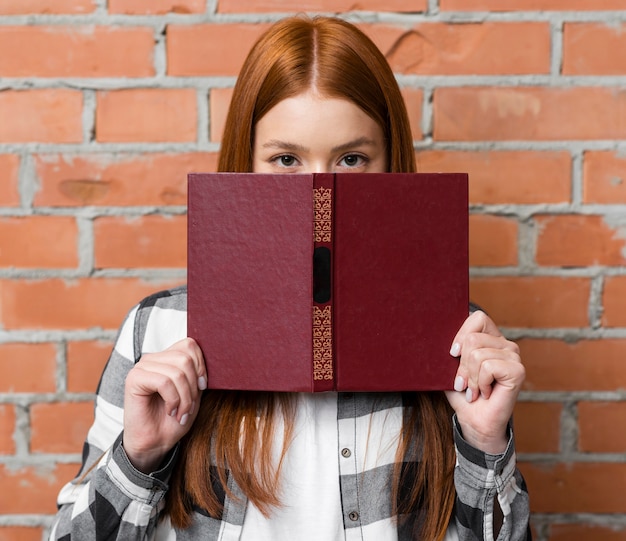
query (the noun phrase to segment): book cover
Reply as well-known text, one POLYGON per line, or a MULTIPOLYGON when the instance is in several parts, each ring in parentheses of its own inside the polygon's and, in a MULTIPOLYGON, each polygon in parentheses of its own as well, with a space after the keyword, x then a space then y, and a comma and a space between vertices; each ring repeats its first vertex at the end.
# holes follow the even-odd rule
POLYGON ((209 388, 308 392, 327 391, 387 391, 451 389, 458 362, 447 353, 454 335, 468 314, 468 194, 466 173, 303 174, 193 173, 188 176, 188 334, 199 343, 207 363, 209 388))

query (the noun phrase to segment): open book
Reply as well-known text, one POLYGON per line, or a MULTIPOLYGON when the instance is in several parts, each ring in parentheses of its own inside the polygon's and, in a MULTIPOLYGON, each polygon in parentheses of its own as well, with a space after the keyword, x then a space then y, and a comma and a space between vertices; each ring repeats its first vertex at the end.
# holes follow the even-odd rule
POLYGON ((451 389, 458 362, 448 354, 453 338, 468 314, 468 176, 463 173, 303 174, 193 173, 188 176, 188 335, 198 342, 206 359, 209 388, 282 391, 387 391, 451 389))

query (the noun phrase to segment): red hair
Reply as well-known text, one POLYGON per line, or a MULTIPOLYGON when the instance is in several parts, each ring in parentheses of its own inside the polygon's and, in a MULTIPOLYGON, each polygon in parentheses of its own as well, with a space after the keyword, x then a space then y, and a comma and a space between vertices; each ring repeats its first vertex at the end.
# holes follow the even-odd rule
POLYGON ((387 161, 390 172, 411 172, 415 170, 415 159, 408 117, 403 99, 392 71, 379 49, 355 26, 339 19, 322 17, 316 18, 293 17, 278 22, 262 35, 247 57, 233 92, 232 102, 225 125, 218 168, 219 171, 251 172, 252 168, 252 149, 255 124, 275 105, 286 98, 295 96, 313 87, 323 96, 346 99, 354 103, 379 124, 384 135, 387 152, 387 161))
MULTIPOLYGON (((292 17, 278 22, 262 35, 247 57, 235 87, 223 137, 218 169, 227 172, 251 172, 254 128, 259 119, 283 99, 297 95, 313 87, 323 96, 346 99, 356 104, 380 125, 384 134, 389 170, 394 173, 415 171, 415 158, 407 112, 398 85, 384 56, 365 34, 349 23, 333 18, 292 17)), ((282 415, 285 428, 281 458, 285 456, 291 438, 295 413, 295 396, 287 394, 212 390, 204 393, 198 416, 192 429, 181 442, 180 454, 166 500, 166 510, 175 526, 182 528, 191 525, 193 504, 203 509, 211 516, 221 517, 223 503, 219 494, 234 497, 228 488, 227 470, 249 500, 268 517, 272 507, 279 506, 280 463, 276 469, 270 461, 276 416, 282 415)), ((452 411, 443 393, 407 393, 403 396, 404 410, 403 429, 397 451, 392 490, 394 510, 401 519, 411 517, 415 538, 443 540, 452 512, 455 495, 453 477, 455 458, 452 434, 452 411)))

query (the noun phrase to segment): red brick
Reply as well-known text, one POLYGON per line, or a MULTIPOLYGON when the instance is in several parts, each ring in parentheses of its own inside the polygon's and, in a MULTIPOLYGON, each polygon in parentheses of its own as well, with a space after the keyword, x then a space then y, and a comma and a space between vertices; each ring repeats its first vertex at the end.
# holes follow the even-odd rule
POLYGON ((0 280, 0 322, 6 330, 19 329, 85 329, 90 328, 117 329, 131 306, 153 292, 180 284, 180 280, 146 282, 136 278, 95 278, 68 280, 57 279, 41 280, 0 280))
POLYGON ((566 392, 585 391, 614 391, 626 388, 626 340, 613 339, 582 340, 572 343, 568 343, 554 339, 536 339, 526 338, 518 341, 523 362, 526 369, 526 377, 523 389, 530 391, 562 391, 566 392))
POLYGON ((626 90, 597 87, 548 88, 528 87, 447 87, 436 89, 434 93, 434 139, 439 140, 464 141, 489 140, 570 140, 593 139, 626 139, 626 123, 621 112, 626 110, 626 90))
POLYGON ((626 24, 576 23, 565 23, 563 30, 563 59, 562 72, 566 75, 623 75, 626 71, 626 24))
POLYGON ((110 14, 121 14, 138 15, 142 14, 157 15, 161 15, 170 13, 183 14, 204 13, 206 9, 206 0, 108 0, 108 9, 110 14))
POLYGON ((96 7, 96 0, 3 0, 0 4, 0 15, 57 14, 77 14, 92 13, 96 7))
MULTIPOLYGON (((433 23, 417 26, 410 31, 398 26, 362 25, 363 29, 387 56, 394 70, 401 73, 439 74, 548 73, 550 53, 549 25, 542 23, 491 23, 452 25, 433 23), (501 55, 493 54, 501 50, 501 55)), ((181 76, 206 75, 237 75, 247 53, 254 42, 267 25, 231 24, 219 25, 169 26, 167 32, 168 74, 181 76)))
POLYGON ((82 141, 82 110, 83 102, 82 93, 74 90, 58 89, 35 89, 33 90, 6 90, 0 93, 0 143, 42 142, 57 143, 76 143, 82 141))
POLYGON ((260 13, 264 12, 299 13, 306 11, 317 11, 338 13, 357 10, 376 11, 405 12, 409 13, 423 11, 427 9, 427 0, 360 0, 356 3, 352 0, 302 0, 295 4, 290 0, 219 0, 218 5, 218 13, 260 13))
POLYGON ((0 206, 17 206, 21 203, 18 189, 18 176, 20 163, 20 159, 18 155, 10 154, 0 154, 0 206))
POLYGON ((93 401, 85 402, 51 403, 33 404, 30 409, 31 431, 31 453, 80 453, 88 431, 94 420, 94 408, 93 401))
POLYGON ((133 219, 113 217, 101 217, 94 221, 95 268, 154 268, 165 267, 169 268, 186 267, 186 245, 187 223, 186 216, 174 216, 168 217, 151 215, 133 219))
POLYGON ((16 419, 15 414, 15 406, 8 404, 0 404, 0 455, 11 455, 15 453, 15 443, 13 438, 15 431, 15 423, 16 419))
POLYGON ((5 77, 145 77, 154 75, 153 59, 154 45, 154 36, 151 28, 72 26, 0 26, 0 50, 12 51, 11 54, 0 55, 0 73, 5 77))
POLYGON ((19 468, 14 468, 0 463, 0 485, 2 489, 0 493, 0 509, 6 514, 54 514, 56 510, 56 497, 61 487, 74 477, 79 469, 79 464, 63 464, 30 466, 19 468))
POLYGON ((15 526, 4 526, 0 528, 0 541, 41 541, 43 534, 43 530, 39 527, 15 526))
POLYGON ((552 524, 550 527, 550 535, 547 541, 626 541, 626 528, 614 527, 590 524, 578 523, 570 523, 566 524, 552 524))
POLYGON ((624 513, 626 506, 623 496, 626 486, 626 463, 567 463, 549 464, 521 463, 520 468, 532 493, 530 501, 532 513, 624 513))
POLYGON ((233 92, 233 88, 215 88, 210 90, 210 101, 209 105, 210 111, 210 140, 213 142, 220 142, 223 134, 225 123, 233 92))
POLYGON ((560 419, 563 405, 559 403, 535 402, 518 402, 515 407, 514 418, 514 427, 517 452, 526 453, 555 453, 559 452, 560 426, 560 419))
POLYGON ((0 218, 0 267, 33 268, 75 268, 78 264, 78 229, 74 217, 56 216, 30 216, 28 217, 0 218))
POLYGON ((612 151, 589 151, 584 153, 583 172, 583 203, 626 204, 626 154, 612 151))
POLYGON ((140 88, 101 92, 97 95, 96 126, 96 139, 100 142, 187 142, 196 140, 197 122, 196 92, 191 89, 140 88))
POLYGON ((584 452, 611 453, 626 453, 626 433, 616 428, 621 426, 626 416, 626 402, 579 402, 578 407, 579 441, 579 451, 584 452))
POLYGON ((362 27, 386 56, 394 72, 405 74, 434 75, 438 74, 449 75, 527 74, 550 73, 550 29, 548 23, 526 22, 500 23, 482 22, 478 23, 428 23, 416 25, 409 29, 399 26, 376 24, 362 27))
POLYGON ((156 206, 187 205, 187 173, 216 171, 217 155, 213 153, 151 154, 121 154, 50 155, 36 155, 34 161, 40 190, 35 195, 34 202, 36 206, 68 207, 83 206, 156 206))
POLYGON ((568 152, 550 151, 420 151, 417 155, 418 171, 469 172, 469 201, 474 204, 532 204, 569 202, 571 198, 571 158, 568 152))
POLYGON ((540 265, 572 267, 581 267, 598 265, 613 266, 623 265, 626 261, 626 227, 617 223, 612 225, 606 217, 595 215, 537 215, 535 219, 538 231, 536 257, 536 262, 540 265))
POLYGON ((167 40, 166 44, 168 75, 173 76, 237 76, 249 50, 260 35, 270 25, 264 24, 236 24, 227 24, 169 25, 167 29, 167 40))
POLYGON ((624 299, 626 299, 626 276, 610 276, 605 278, 602 301, 603 310, 601 322, 604 327, 619 327, 626 326, 626 312, 624 309, 624 299))
POLYGON ((588 308, 590 292, 590 280, 585 278, 540 277, 507 277, 473 278, 470 282, 470 293, 472 300, 484 308, 500 327, 544 327, 549 328, 572 327, 583 327, 588 325, 588 308))
POLYGON ((440 9, 443 11, 455 10, 456 11, 509 11, 587 11, 620 10, 626 8, 626 2, 623 0, 440 0, 440 9))
POLYGON ((537 524, 535 524, 535 523, 531 517, 530 524, 530 529, 531 535, 530 539, 534 540, 539 538, 538 533, 537 524))
POLYGON ((80 341, 78 342, 68 342, 67 347, 67 390, 72 393, 91 392, 95 392, 104 368, 113 347, 112 343, 104 341, 80 341))
POLYGON ((423 136, 421 123, 422 123, 423 91, 420 89, 406 88, 402 88, 401 92, 407 109, 413 140, 422 140, 423 136))
POLYGON ((518 221, 503 217, 486 215, 471 215, 469 221, 469 266, 515 266, 518 262, 518 221))
POLYGON ((0 344, 0 393, 50 393, 56 391, 56 347, 50 343, 20 343, 16 342, 0 344))

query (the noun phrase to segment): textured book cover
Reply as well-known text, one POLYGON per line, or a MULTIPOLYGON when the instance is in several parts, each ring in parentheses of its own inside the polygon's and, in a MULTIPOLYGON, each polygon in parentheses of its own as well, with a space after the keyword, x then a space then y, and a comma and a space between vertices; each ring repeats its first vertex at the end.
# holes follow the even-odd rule
POLYGON ((244 173, 191 173, 188 178, 188 335, 198 341, 206 360, 210 388, 283 391, 386 391, 451 389, 458 361, 449 356, 451 341, 468 313, 468 179, 465 173, 416 173, 279 175, 244 173))

